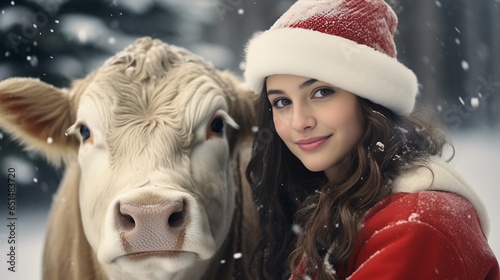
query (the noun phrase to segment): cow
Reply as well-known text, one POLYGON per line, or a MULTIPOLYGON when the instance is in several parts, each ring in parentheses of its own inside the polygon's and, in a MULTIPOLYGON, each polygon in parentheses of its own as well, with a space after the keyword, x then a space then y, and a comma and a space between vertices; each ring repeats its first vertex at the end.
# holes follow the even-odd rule
POLYGON ((253 102, 255 95, 244 87, 233 73, 216 69, 208 62, 185 49, 148 37, 138 39, 122 51, 107 59, 103 65, 67 88, 58 88, 34 78, 11 78, 0 82, 0 127, 28 149, 38 151, 55 167, 64 164, 65 172, 51 207, 43 257, 43 279, 246 279, 249 271, 248 262, 255 244, 256 212, 252 202, 251 191, 243 176, 250 149, 254 119, 253 102))

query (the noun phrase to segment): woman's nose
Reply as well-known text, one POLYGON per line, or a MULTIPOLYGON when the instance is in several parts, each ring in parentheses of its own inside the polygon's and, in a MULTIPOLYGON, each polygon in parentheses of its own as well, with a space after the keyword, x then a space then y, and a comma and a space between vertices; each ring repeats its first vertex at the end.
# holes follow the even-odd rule
POLYGON ((316 125, 316 120, 311 111, 307 106, 295 106, 294 108, 291 125, 294 130, 301 132, 315 127, 316 125))

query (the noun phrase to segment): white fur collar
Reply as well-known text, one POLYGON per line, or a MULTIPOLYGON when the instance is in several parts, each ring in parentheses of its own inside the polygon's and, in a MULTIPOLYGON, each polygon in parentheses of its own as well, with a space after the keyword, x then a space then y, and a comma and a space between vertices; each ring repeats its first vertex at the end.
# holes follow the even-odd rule
POLYGON ((393 193, 405 192, 412 193, 423 191, 443 191, 452 192, 467 198, 475 207, 478 213, 483 231, 487 237, 489 233, 489 220, 486 208, 477 194, 471 186, 455 171, 439 157, 433 156, 425 163, 430 169, 422 167, 403 174, 394 180, 393 185, 393 193), (432 170, 433 174, 429 171, 432 170))

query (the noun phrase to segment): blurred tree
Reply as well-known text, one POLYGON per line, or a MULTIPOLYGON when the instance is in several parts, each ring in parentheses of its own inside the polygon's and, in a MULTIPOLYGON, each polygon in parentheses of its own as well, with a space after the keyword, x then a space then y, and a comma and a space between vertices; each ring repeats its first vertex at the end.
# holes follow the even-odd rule
POLYGON ((495 0, 476 1, 472 0, 437 0, 433 1, 391 0, 389 3, 396 7, 400 23, 397 41, 400 53, 400 58, 407 65, 416 72, 422 87, 418 102, 420 108, 432 108, 445 127, 452 130, 483 126, 493 127, 500 125, 500 35, 500 3, 495 0))
POLYGON ((180 36, 177 32, 181 19, 169 5, 161 5, 156 2, 145 5, 118 5, 119 1, 91 0, 81 1, 53 0, 45 1, 25 0, 23 1, 4 1, 0 6, 2 13, 0 20, 0 37, 4 43, 0 46, 0 53, 4 55, 0 65, 1 69, 0 74, 1 78, 13 76, 27 76, 38 77, 43 80, 58 86, 67 86, 72 79, 83 77, 98 66, 103 60, 121 49, 138 37, 151 35, 167 41, 180 36))

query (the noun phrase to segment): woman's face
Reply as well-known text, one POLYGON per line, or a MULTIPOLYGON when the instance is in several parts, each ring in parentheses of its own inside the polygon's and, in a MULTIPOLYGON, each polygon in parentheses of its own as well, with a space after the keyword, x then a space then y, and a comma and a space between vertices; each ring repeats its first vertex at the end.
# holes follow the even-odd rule
POLYGON ((335 167, 350 151, 354 149, 362 137, 363 125, 361 108, 356 95, 326 83, 305 77, 290 75, 272 75, 267 78, 267 95, 272 107, 274 123, 277 133, 294 155, 311 171, 324 171, 329 178, 335 176, 335 167))

